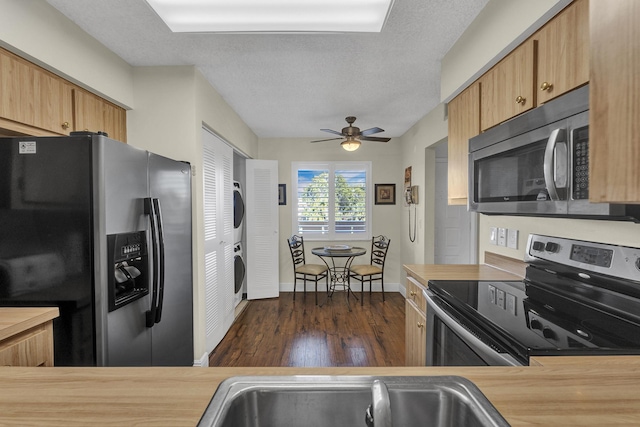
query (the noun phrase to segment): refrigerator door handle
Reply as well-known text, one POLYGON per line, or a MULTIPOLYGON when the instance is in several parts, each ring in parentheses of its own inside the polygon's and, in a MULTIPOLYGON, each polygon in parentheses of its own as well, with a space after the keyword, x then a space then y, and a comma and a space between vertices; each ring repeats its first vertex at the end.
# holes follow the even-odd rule
POLYGON ((152 269, 153 273, 152 290, 152 299, 150 309, 146 313, 146 326, 149 328, 155 324, 157 304, 158 294, 158 276, 157 272, 158 260, 158 247, 157 230, 155 204, 151 198, 144 198, 144 204, 145 214, 149 215, 151 230, 152 254, 152 269))
POLYGON ((153 201, 157 220, 158 238, 158 255, 159 261, 158 265, 159 277, 158 299, 156 308, 155 319, 155 323, 159 323, 161 320, 163 305, 164 290, 165 282, 165 248, 164 244, 163 221, 161 208, 159 199, 155 198, 153 201))

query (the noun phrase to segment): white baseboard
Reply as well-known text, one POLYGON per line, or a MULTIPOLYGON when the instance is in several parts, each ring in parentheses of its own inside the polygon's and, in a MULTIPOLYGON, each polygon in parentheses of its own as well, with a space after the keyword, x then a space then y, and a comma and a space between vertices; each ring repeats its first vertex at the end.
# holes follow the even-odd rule
POLYGON ((205 352, 200 359, 196 360, 194 360, 194 362, 193 366, 196 367, 208 367, 209 365, 209 355, 205 352))
MULTIPOLYGON (((385 283, 385 292, 401 292, 405 290, 397 283, 385 283)), ((292 283, 280 283, 279 288, 280 292, 293 292, 294 287, 292 283)), ((352 283, 351 288, 354 292, 361 292, 361 286, 359 282, 355 282, 357 283, 352 283)), ((380 283, 372 283, 372 292, 380 292, 382 291, 380 283)), ((325 283, 322 279, 322 281, 318 282, 318 291, 325 291, 325 283)), ((312 281, 311 283, 307 282, 307 291, 312 291, 315 289, 315 285, 312 281)), ((299 281, 296 288, 296 292, 303 292, 303 287, 299 281)), ((368 283, 365 288, 368 292, 368 283)))

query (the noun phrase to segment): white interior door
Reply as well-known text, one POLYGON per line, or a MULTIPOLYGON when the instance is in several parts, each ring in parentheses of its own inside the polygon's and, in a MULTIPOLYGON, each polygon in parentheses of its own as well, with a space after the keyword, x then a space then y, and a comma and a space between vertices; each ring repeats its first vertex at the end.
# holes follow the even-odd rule
POLYGON ((434 263, 439 264, 472 264, 477 262, 476 238, 477 228, 474 221, 478 221, 476 215, 468 211, 466 206, 448 205, 447 196, 447 158, 436 158, 435 200, 435 222, 434 263))
POLYGON ((222 339, 234 321, 234 303, 233 204, 233 150, 229 145, 208 130, 203 128, 202 132, 203 144, 204 213, 204 220, 205 310, 205 340, 207 353, 212 351, 222 339))
POLYGON ((279 297, 279 228, 278 205, 278 162, 273 160, 258 160, 248 159, 246 163, 246 222, 247 244, 245 251, 247 267, 247 296, 248 300, 279 297))

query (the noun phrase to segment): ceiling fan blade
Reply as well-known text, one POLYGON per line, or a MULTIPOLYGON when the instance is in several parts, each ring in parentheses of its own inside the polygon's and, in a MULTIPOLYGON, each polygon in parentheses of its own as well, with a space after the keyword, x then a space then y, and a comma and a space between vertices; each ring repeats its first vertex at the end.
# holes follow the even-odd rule
POLYGON ((369 137, 366 136, 358 138, 363 141, 371 141, 382 142, 386 142, 390 141, 391 138, 373 137, 369 137))
POLYGON ((319 140, 309 141, 312 143, 320 142, 331 141, 344 139, 342 137, 340 138, 334 138, 319 140))
POLYGON ((384 132, 384 129, 382 129, 378 127, 372 127, 374 128, 367 129, 360 132, 360 135, 365 136, 377 133, 384 132))
POLYGON ((334 130, 328 129, 319 129, 322 131, 332 133, 338 135, 343 135, 342 133, 334 130))

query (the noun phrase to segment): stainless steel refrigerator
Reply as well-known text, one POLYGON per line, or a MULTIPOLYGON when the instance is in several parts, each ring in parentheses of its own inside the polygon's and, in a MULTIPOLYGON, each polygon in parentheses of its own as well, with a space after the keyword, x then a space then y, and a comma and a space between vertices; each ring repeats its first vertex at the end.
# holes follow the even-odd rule
POLYGON ((60 366, 193 366, 193 310, 191 208, 191 171, 190 164, 169 159, 110 139, 103 135, 79 132, 67 137, 28 137, 0 138, 0 306, 59 306, 61 316, 54 321, 54 363, 60 366))

